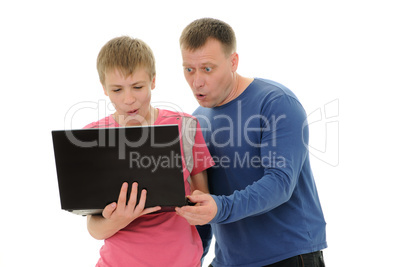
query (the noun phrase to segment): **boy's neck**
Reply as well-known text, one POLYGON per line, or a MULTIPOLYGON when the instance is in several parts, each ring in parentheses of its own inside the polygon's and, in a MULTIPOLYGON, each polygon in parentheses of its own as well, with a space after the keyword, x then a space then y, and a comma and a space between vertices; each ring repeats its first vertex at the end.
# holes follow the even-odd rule
POLYGON ((120 115, 116 112, 112 115, 113 119, 121 126, 142 126, 153 125, 157 119, 159 114, 159 109, 151 107, 150 105, 149 111, 147 115, 141 122, 136 123, 132 123, 130 122, 134 120, 130 120, 128 121, 124 116, 120 115))

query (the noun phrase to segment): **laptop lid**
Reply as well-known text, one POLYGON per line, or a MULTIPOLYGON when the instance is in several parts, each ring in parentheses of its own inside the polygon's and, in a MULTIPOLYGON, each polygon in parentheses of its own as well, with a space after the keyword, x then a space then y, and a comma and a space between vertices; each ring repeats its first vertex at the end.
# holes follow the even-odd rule
POLYGON ((161 206, 163 211, 173 211, 174 207, 186 205, 179 132, 178 125, 158 125, 156 126, 132 127, 93 129, 67 130, 52 131, 52 135, 61 205, 62 209, 81 215, 100 214, 105 206, 117 200, 123 182, 128 182, 129 186, 128 195, 130 195, 132 182, 138 182, 139 193, 144 187, 147 191, 147 198, 145 207, 161 206))

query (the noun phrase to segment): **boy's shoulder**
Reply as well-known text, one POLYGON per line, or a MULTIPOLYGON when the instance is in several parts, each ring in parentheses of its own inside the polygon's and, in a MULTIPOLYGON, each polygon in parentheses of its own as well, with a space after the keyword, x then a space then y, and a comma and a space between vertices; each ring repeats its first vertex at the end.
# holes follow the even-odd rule
POLYGON ((197 120, 196 117, 193 116, 189 114, 182 112, 160 109, 159 112, 160 112, 160 116, 161 118, 166 120, 173 119, 181 119, 179 118, 186 119, 192 119, 197 120))
POLYGON ((179 129, 186 129, 187 132, 190 129, 196 129, 198 124, 198 122, 197 118, 189 114, 179 111, 181 112, 160 109, 158 119, 156 123, 155 121, 155 125, 170 124, 175 124, 179 125, 179 129))
POLYGON ((109 116, 104 118, 98 121, 93 122, 85 126, 84 129, 97 128, 105 128, 116 127, 116 123, 112 115, 109 116))

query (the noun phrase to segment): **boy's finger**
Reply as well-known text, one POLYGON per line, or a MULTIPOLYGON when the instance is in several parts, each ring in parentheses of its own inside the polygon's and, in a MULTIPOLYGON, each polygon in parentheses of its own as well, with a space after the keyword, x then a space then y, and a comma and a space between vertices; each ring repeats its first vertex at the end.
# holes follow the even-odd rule
POLYGON ((117 205, 119 206, 117 207, 123 207, 123 209, 126 205, 127 192, 128 188, 128 183, 126 182, 125 181, 122 185, 118 199, 117 205))
POLYGON ((138 183, 134 182, 132 185, 132 187, 129 200, 128 201, 128 205, 126 206, 132 210, 134 210, 135 207, 137 202, 138 184, 138 183))
POLYGON ((161 210, 161 207, 159 206, 155 206, 157 207, 148 208, 144 209, 141 214, 142 215, 143 215, 155 212, 161 210))
POLYGON ((107 219, 109 219, 116 208, 116 203, 114 202, 110 204, 105 207, 102 213, 103 217, 107 219))
POLYGON ((143 208, 144 209, 146 201, 146 196, 147 192, 144 188, 141 193, 141 194, 138 205, 137 206, 138 210, 139 208, 142 213, 143 208))

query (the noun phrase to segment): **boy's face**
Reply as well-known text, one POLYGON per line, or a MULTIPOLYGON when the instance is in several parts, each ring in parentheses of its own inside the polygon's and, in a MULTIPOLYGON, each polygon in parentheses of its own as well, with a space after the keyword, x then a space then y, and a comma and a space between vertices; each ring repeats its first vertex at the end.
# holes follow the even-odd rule
POLYGON ((105 76, 105 84, 103 84, 104 92, 110 99, 116 109, 115 118, 118 123, 123 126, 130 126, 146 124, 152 124, 151 119, 151 108, 150 104, 151 96, 151 92, 155 87, 155 76, 151 81, 149 74, 141 67, 130 76, 124 77, 117 69, 107 72, 105 76))
POLYGON ((181 50, 182 54, 184 73, 186 79, 193 92, 194 95, 198 102, 201 106, 210 108, 222 105, 230 101, 230 94, 235 88, 235 73, 237 69, 238 59, 238 55, 235 53, 227 57, 223 51, 221 43, 214 39, 209 39, 204 46, 194 51, 183 49, 181 50))

